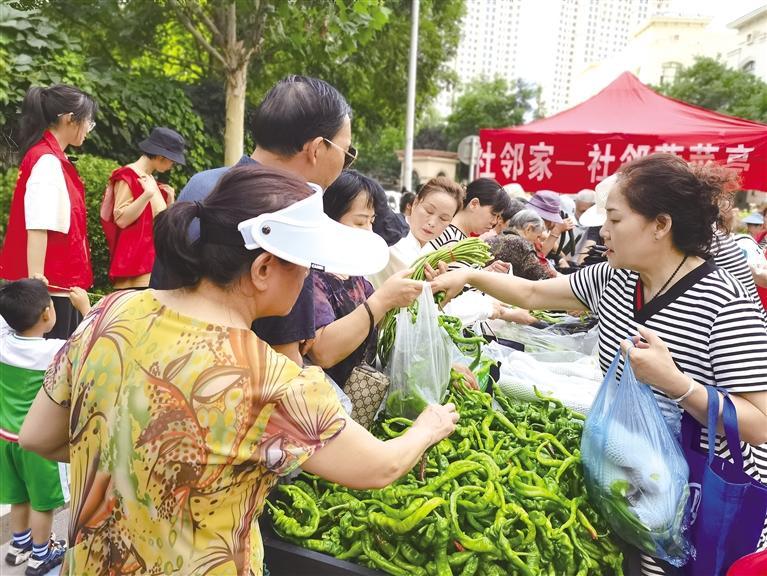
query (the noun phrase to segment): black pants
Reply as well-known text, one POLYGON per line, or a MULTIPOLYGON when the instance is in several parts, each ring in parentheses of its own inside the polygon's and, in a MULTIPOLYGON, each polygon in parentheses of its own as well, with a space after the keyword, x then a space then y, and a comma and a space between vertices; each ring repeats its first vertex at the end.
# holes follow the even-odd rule
POLYGON ((51 296, 56 314, 56 323, 51 331, 45 335, 45 339, 68 339, 83 319, 82 315, 76 310, 67 296, 51 296))

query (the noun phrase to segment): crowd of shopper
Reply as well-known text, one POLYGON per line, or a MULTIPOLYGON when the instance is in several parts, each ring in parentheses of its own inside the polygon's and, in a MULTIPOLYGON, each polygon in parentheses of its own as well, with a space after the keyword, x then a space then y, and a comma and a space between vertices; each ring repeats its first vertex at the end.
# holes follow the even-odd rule
MULTIPOLYGON (((494 260, 481 270, 459 260, 430 273, 433 292, 446 291, 451 313, 468 325, 496 318, 524 324, 535 322, 528 310, 592 311, 599 320, 599 361, 605 371, 628 335, 633 337, 632 365, 666 412, 684 411, 706 423, 706 385, 728 391, 737 405, 746 473, 767 483, 767 329, 758 287, 766 287, 764 215, 745 218, 751 236, 732 235, 734 213, 728 203, 736 184, 732 172, 713 166, 691 166, 672 155, 654 154, 628 163, 593 190, 583 190, 571 202, 551 191, 539 191, 526 201, 512 198, 496 180, 481 178, 464 187, 445 177, 432 178, 412 194, 402 194, 401 213, 392 212, 380 183, 350 168, 358 154, 352 143, 352 109, 338 90, 316 78, 289 76, 270 89, 252 117, 253 152, 235 164, 194 174, 179 194, 153 176, 185 162, 185 139, 176 130, 158 126, 138 145, 139 159, 114 171, 106 185, 100 217, 111 255, 109 277, 116 289, 90 309, 86 292, 92 284, 83 183, 64 151, 81 144, 95 125, 98 108, 93 97, 70 85, 30 89, 24 101, 20 171, 0 259, 0 316, 0 389, 13 410, 0 412, 0 502, 11 504, 12 543, 6 560, 36 576, 61 563, 67 549, 66 573, 262 573, 263 551, 256 521, 275 482, 299 468, 355 489, 386 486, 411 469, 426 449, 452 433, 459 416, 452 404, 428 406, 405 434, 383 443, 358 424, 343 392, 356 366, 376 364, 377 328, 387 312, 411 305, 424 285, 409 278, 412 265, 423 255, 475 236, 489 243, 494 260), (69 542, 51 537, 52 512, 70 491, 69 542)), ((670 568, 645 556, 645 572, 660 575, 670 568)), ((455 364, 473 382, 468 368, 455 364)))

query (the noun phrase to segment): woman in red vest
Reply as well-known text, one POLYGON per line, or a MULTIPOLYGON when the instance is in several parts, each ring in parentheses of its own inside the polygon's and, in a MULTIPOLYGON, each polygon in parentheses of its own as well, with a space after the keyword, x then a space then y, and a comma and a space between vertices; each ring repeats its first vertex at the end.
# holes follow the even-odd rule
POLYGON ((167 172, 176 163, 185 164, 185 142, 182 136, 170 128, 158 127, 137 146, 144 154, 135 162, 117 169, 112 173, 101 208, 101 220, 111 255, 109 277, 116 289, 147 288, 155 258, 153 227, 154 217, 174 202, 174 189, 164 184, 158 184, 153 176, 154 172, 167 172))
POLYGON ((88 289, 93 284, 86 224, 86 210, 83 184, 74 166, 64 153, 69 146, 81 146, 87 135, 93 128, 97 105, 91 96, 73 86, 55 85, 49 88, 31 87, 27 93, 22 104, 22 124, 20 134, 20 152, 23 156, 13 197, 6 235, 0 256, 0 279, 15 280, 42 274, 49 282, 57 320, 48 338, 68 338, 82 319, 69 301, 68 292, 73 287, 88 289))

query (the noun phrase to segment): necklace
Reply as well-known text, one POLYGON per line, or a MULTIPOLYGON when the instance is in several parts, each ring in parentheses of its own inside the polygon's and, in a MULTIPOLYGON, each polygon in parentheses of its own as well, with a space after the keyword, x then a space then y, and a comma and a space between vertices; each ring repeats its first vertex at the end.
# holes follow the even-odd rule
POLYGON ((665 283, 652 297, 648 299, 648 302, 656 297, 662 293, 669 285, 673 279, 688 259, 688 255, 685 255, 683 259, 665 283))

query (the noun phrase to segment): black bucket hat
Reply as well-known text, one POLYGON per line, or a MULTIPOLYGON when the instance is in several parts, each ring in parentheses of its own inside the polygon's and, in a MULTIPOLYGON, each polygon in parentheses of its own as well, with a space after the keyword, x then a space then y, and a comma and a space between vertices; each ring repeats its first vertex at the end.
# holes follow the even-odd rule
POLYGON ((139 149, 146 154, 159 155, 179 164, 185 165, 185 140, 180 134, 170 128, 162 127, 155 127, 152 131, 149 137, 138 144, 139 149))

